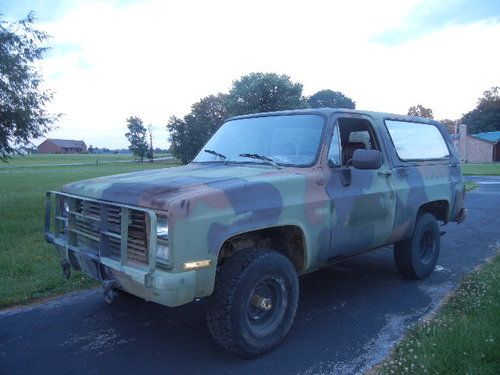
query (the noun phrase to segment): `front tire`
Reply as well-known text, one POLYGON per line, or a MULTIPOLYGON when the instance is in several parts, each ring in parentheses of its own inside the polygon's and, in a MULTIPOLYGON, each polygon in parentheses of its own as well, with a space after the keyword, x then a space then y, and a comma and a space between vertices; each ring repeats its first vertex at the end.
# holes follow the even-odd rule
POLYGON ((427 277, 434 271, 440 251, 440 232, 439 225, 435 217, 429 213, 420 213, 417 217, 412 237, 404 241, 399 242, 394 245, 394 255, 396 267, 404 277, 414 279, 422 279, 427 277))
POLYGON ((297 274, 290 260, 283 255, 275 251, 263 249, 247 249, 239 252, 225 261, 218 272, 214 291, 207 315, 208 328, 215 341, 227 350, 240 356, 247 357, 254 357, 265 353, 278 346, 288 332, 293 322, 297 307, 299 295, 298 279, 297 274))

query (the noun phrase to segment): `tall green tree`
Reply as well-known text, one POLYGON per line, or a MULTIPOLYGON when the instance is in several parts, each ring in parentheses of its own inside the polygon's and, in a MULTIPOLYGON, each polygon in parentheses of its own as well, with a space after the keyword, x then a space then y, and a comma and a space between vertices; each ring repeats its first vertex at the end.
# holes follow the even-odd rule
POLYGON ((227 97, 227 102, 226 102, 228 113, 232 116, 256 113, 301 108, 307 106, 302 96, 303 85, 300 83, 292 82, 289 76, 272 73, 250 73, 233 82, 232 86, 227 97))
POLYGON ((475 109, 463 115, 461 122, 468 125, 468 131, 471 133, 475 133, 495 131, 500 131, 500 87, 492 87, 491 89, 487 90, 483 93, 483 97, 478 99, 477 105, 475 109))
POLYGON ((312 108, 322 108, 326 107, 335 108, 340 108, 355 109, 355 102, 350 98, 346 96, 341 92, 325 89, 327 90, 321 90, 317 92, 311 96, 307 98, 308 105, 312 108))
POLYGON ((127 125, 128 131, 125 135, 130 143, 129 149, 135 157, 139 158, 142 163, 148 151, 149 147, 146 137, 147 135, 147 131, 143 124, 142 120, 139 117, 131 116, 127 119, 127 125))
POLYGON ((226 106, 227 95, 222 94, 208 96, 202 99, 198 102, 192 105, 190 113, 183 118, 174 116, 170 118, 166 128, 170 134, 169 138, 172 154, 184 163, 191 161, 194 158, 201 148, 229 116, 226 106))
POLYGON ((410 107, 408 111, 408 115, 411 116, 423 117, 424 118, 433 119, 433 113, 432 109, 428 108, 425 107, 420 104, 418 104, 418 105, 410 107))
POLYGON ((60 115, 48 113, 46 107, 53 97, 53 92, 42 88, 43 78, 35 63, 43 58, 48 49, 43 45, 50 36, 34 27, 35 18, 32 12, 27 17, 21 21, 10 23, 3 20, 0 13, 0 159, 5 162, 10 155, 23 146, 29 145, 31 140, 42 136, 48 132, 60 115))

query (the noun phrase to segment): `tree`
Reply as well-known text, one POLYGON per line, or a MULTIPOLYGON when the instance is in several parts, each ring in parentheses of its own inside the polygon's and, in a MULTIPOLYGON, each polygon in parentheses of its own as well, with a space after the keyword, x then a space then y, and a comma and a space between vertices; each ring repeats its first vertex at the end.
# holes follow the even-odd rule
POLYGON ((94 145, 90 145, 88 148, 88 153, 93 154, 95 150, 93 146, 94 145))
POLYGON ((305 107, 306 104, 302 97, 302 91, 303 85, 300 83, 295 83, 291 81, 289 76, 272 73, 251 73, 242 77, 238 80, 234 81, 228 95, 226 104, 228 112, 231 116, 273 111, 293 109, 305 107))
POLYGON ((127 120, 127 126, 129 131, 125 135, 130 143, 129 149, 135 157, 139 158, 142 163, 149 147, 146 139, 146 135, 147 131, 143 124, 142 120, 139 117, 131 116, 127 120))
POLYGON ((463 115, 461 122, 468 125, 468 131, 473 134, 476 133, 494 131, 500 131, 500 87, 493 87, 489 90, 484 91, 483 97, 478 99, 478 103, 475 109, 463 115))
POLYGON ((198 102, 192 105, 191 112, 182 119, 175 116, 171 117, 167 125, 167 129, 170 135, 169 138, 172 154, 184 163, 191 161, 201 148, 229 116, 226 106, 227 95, 222 94, 208 96, 202 99, 198 102))
POLYGON ((30 12, 26 18, 17 22, 10 23, 0 19, 0 159, 5 162, 10 155, 23 146, 31 144, 30 140, 40 137, 47 133, 61 114, 51 114, 46 111, 46 106, 53 97, 53 93, 49 90, 42 89, 43 78, 35 63, 43 58, 49 47, 41 46, 49 38, 48 34, 38 30, 33 27, 35 16, 30 12))
POLYGON ((350 98, 344 95, 343 93, 326 89, 317 92, 311 96, 307 98, 308 105, 312 108, 325 108, 323 107, 340 108, 355 109, 355 102, 350 98))
POLYGON ((410 107, 408 111, 408 115, 411 116, 423 117, 424 118, 433 119, 433 113, 432 109, 421 106, 423 105, 418 104, 418 105, 410 107))
POLYGON ((444 119, 440 120, 439 121, 439 122, 445 125, 447 129, 450 134, 454 134, 457 122, 456 120, 444 119))
MULTIPOLYGON (((192 106, 190 113, 183 118, 174 116, 169 119, 167 126, 172 153, 184 163, 191 161, 209 139, 227 118, 234 116, 255 113, 308 107, 308 102, 302 96, 302 84, 291 81, 290 76, 271 73, 250 73, 233 82, 232 86, 228 94, 220 94, 207 96, 192 106)), ((314 105, 321 106, 327 105, 337 107, 354 108, 356 103, 341 93, 328 90, 322 90, 309 98, 314 105)))

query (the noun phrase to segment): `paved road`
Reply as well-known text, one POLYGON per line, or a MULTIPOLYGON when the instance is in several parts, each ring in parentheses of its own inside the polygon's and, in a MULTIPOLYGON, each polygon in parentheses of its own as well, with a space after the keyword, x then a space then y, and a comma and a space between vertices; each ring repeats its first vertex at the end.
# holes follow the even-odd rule
POLYGON ((382 249, 301 278, 301 300, 295 324, 283 345, 268 355, 254 360, 239 360, 226 353, 211 341, 204 322, 205 303, 201 301, 176 309, 169 309, 131 297, 124 297, 108 307, 97 289, 64 297, 45 304, 0 312, 0 374, 41 373, 101 374, 105 373, 224 374, 352 374, 364 372, 388 354, 391 346, 401 338, 407 327, 436 308, 440 302, 457 284, 462 277, 480 264, 500 246, 500 177, 474 177, 480 187, 467 195, 466 205, 471 215, 465 224, 450 224, 443 239, 438 271, 425 281, 409 281, 401 279, 394 266, 390 250, 382 249))

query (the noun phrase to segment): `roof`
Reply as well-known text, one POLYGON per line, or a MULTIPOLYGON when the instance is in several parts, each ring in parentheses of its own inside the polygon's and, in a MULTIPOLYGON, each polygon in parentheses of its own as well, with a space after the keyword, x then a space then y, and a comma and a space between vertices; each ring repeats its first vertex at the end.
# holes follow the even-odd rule
POLYGON ((471 135, 482 140, 495 143, 499 141, 500 141, 500 131, 495 131, 491 132, 487 132, 474 134, 471 135))
POLYGON ((74 140, 54 139, 47 139, 47 141, 50 141, 58 146, 62 148, 86 148, 84 141, 80 140, 74 140))
POLYGON ((308 114, 319 114, 328 117, 334 113, 355 114, 360 114, 383 120, 387 119, 405 121, 411 121, 430 124, 439 124, 437 121, 425 118, 413 116, 401 115, 390 113, 370 111, 339 108, 308 108, 306 109, 301 109, 271 112, 258 113, 246 115, 237 116, 230 119, 231 120, 266 116, 285 115, 308 114))

